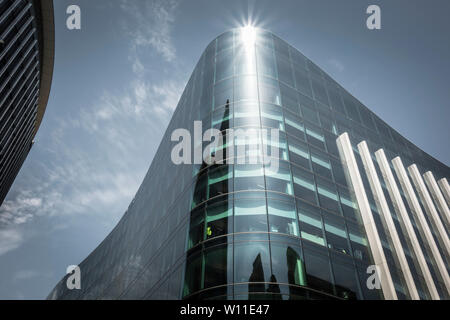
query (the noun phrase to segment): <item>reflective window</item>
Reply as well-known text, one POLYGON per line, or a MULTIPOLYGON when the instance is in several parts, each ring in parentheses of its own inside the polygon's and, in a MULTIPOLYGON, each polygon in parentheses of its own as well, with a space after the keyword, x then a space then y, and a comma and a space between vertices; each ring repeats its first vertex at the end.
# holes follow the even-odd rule
POLYGON ((256 101, 258 97, 256 76, 243 76, 235 78, 235 84, 234 82, 235 87, 234 92, 234 100, 236 101, 247 100, 252 100, 256 101))
POLYGON ((233 227, 232 218, 233 218, 232 205, 228 200, 219 199, 219 201, 212 201, 208 202, 206 209, 206 229, 205 231, 207 239, 227 234, 232 233, 232 225, 233 227))
POLYGON ((291 65, 289 60, 284 58, 280 56, 277 56, 276 60, 277 64, 278 75, 278 79, 292 87, 294 87, 294 83, 291 65))
POLYGON ((205 209, 203 205, 191 211, 190 220, 190 224, 188 244, 188 249, 193 247, 204 239, 204 225, 205 209))
POLYGON ((268 231, 267 222, 267 218, 266 201, 264 197, 260 199, 235 199, 235 232, 256 232, 261 231, 266 232, 268 231))
POLYGON ((353 257, 358 260, 367 261, 365 262, 370 262, 369 254, 368 249, 368 243, 365 235, 361 229, 359 225, 349 222, 347 222, 348 229, 350 241, 352 249, 353 257))
POLYGON ((229 31, 231 32, 227 32, 219 36, 217 40, 217 53, 219 53, 224 50, 231 49, 233 48, 233 31, 229 31))
POLYGON ((287 283, 297 285, 306 285, 306 277, 304 265, 302 258, 302 252, 300 246, 297 246, 289 244, 284 244, 275 242, 271 242, 271 246, 272 268, 274 277, 278 283, 287 283))
POLYGON ((328 92, 329 94, 330 101, 333 108, 335 110, 342 113, 343 114, 345 114, 345 110, 344 107, 339 91, 329 88, 328 92))
POLYGON ((316 196, 316 187, 313 174, 301 168, 292 165, 292 171, 294 186, 294 192, 295 196, 303 199, 309 202, 313 203, 317 203, 316 196))
POLYGON ((201 278, 202 272, 202 258, 201 254, 196 254, 195 256, 189 257, 186 262, 186 267, 185 280, 183 292, 183 296, 186 296, 190 294, 200 290, 202 287, 202 282, 201 284, 202 276, 201 278))
POLYGON ((323 150, 325 150, 325 144, 324 146, 325 139, 323 134, 321 131, 321 129, 315 126, 307 124, 305 130, 306 128, 307 139, 309 143, 323 150))
POLYGON ((259 113, 259 109, 257 103, 251 102, 244 102, 246 103, 241 102, 235 104, 234 113, 234 127, 247 126, 253 126, 260 127, 260 120, 258 115, 259 113))
POLYGON ((307 71, 301 68, 295 68, 294 74, 295 72, 296 86, 297 90, 303 94, 312 97, 311 85, 307 71))
POLYGON ((200 203, 201 203, 207 199, 207 177, 206 173, 201 173, 194 185, 194 191, 193 195, 192 208, 193 208, 200 203))
POLYGON ((230 107, 228 103, 224 108, 222 108, 215 110, 212 114, 211 128, 217 129, 221 131, 228 129, 232 127, 232 116, 233 112, 230 109, 230 107))
MULTIPOLYGON (((278 163, 278 167, 273 163, 270 164, 266 166, 265 165, 266 185, 267 190, 277 191, 280 192, 292 195, 293 193, 293 189, 291 181, 291 176, 290 172, 289 163, 284 161, 279 160, 278 163)), ((270 160, 273 161, 273 159, 270 160)))
POLYGON ((283 107, 289 110, 295 114, 299 114, 298 97, 298 96, 297 92, 293 89, 292 89, 285 85, 281 84, 280 83, 281 100, 283 107))
POLYGON ((331 272, 330 267, 330 261, 326 250, 322 249, 319 247, 307 244, 304 244, 303 251, 304 249, 304 254, 306 273, 307 282, 308 286, 312 288, 317 290, 322 291, 333 294, 333 288, 331 272))
POLYGON ((233 186, 233 180, 232 182, 233 172, 232 167, 227 165, 213 165, 208 169, 209 173, 208 172, 209 177, 208 181, 209 187, 209 198, 228 193, 233 191, 233 186))
POLYGON ((226 284, 232 282, 232 274, 233 262, 232 264, 233 252, 232 245, 222 245, 220 246, 211 248, 205 251, 204 256, 205 265, 204 268, 204 288, 207 288, 226 284))
POLYGON ((216 108, 219 106, 225 105, 233 101, 233 79, 227 79, 216 84, 214 88, 214 108, 216 108))
POLYGON ((323 214, 327 242, 329 248, 340 252, 346 254, 350 254, 350 250, 349 248, 347 234, 344 220, 331 214, 327 214, 323 214))
POLYGON ((303 142, 293 138, 294 137, 289 137, 289 149, 290 153, 289 158, 292 163, 299 165, 310 170, 310 162, 309 157, 310 159, 309 151, 307 145, 303 142))
POLYGON ((261 101, 275 104, 280 105, 281 105, 280 91, 279 88, 278 81, 264 77, 260 77, 259 80, 259 97, 261 101))
POLYGON ((216 73, 215 71, 216 78, 216 82, 233 76, 233 49, 223 51, 216 56, 216 73))
POLYGON ((332 211, 338 213, 340 212, 339 208, 340 208, 338 200, 338 195, 336 190, 334 184, 322 178, 316 177, 319 200, 321 207, 332 211))
POLYGON ((256 50, 257 54, 258 72, 258 74, 271 77, 273 78, 277 78, 276 68, 274 55, 272 49, 270 49, 263 47, 257 46, 256 50))
POLYGON ((282 109, 279 106, 261 103, 261 118, 262 126, 279 129, 280 131, 284 131, 284 126, 282 109))
POLYGON ((320 211, 318 208, 308 204, 301 201, 297 201, 298 216, 300 223, 300 234, 301 238, 305 239, 312 242, 320 245, 325 247, 325 242, 323 234, 322 218, 321 217, 320 211))
POLYGON ((258 164, 235 164, 235 177, 234 181, 235 185, 235 191, 250 190, 265 190, 264 173, 262 165, 258 164))
POLYGON ((326 154, 318 150, 311 148, 311 158, 313 170, 315 173, 327 178, 331 180, 332 179, 331 170, 331 166, 329 158, 326 154))
POLYGON ((281 201, 268 198, 269 227, 269 231, 274 232, 283 233, 295 236, 299 236, 296 215, 295 203, 293 198, 287 198, 288 201, 281 201))
POLYGON ((323 85, 323 80, 315 77, 313 77, 311 78, 312 82, 312 86, 314 93, 316 99, 322 103, 326 105, 328 105, 329 104, 327 95, 324 84, 323 85))
POLYGON ((286 112, 285 115, 286 132, 291 135, 298 139, 305 140, 305 129, 300 118, 290 113, 286 112))
POLYGON ((268 242, 253 242, 251 243, 235 243, 234 250, 234 282, 249 282, 248 292, 265 292, 265 284, 251 284, 255 282, 269 282, 271 275, 269 247, 268 242))
POLYGON ((355 268, 351 259, 345 257, 331 252, 331 259, 334 277, 336 293, 340 297, 346 299, 354 299, 361 298, 359 292, 357 282, 357 273, 355 268))
POLYGON ((271 131, 266 131, 261 138, 263 138, 264 156, 267 157, 267 156, 279 158, 284 160, 288 160, 288 154, 286 136, 283 132, 279 132, 273 135, 271 131))
POLYGON ((339 186, 339 191, 341 206, 344 216, 350 219, 356 220, 360 219, 358 217, 358 211, 357 213, 358 208, 357 203, 353 201, 348 190, 344 188, 340 187, 339 186))

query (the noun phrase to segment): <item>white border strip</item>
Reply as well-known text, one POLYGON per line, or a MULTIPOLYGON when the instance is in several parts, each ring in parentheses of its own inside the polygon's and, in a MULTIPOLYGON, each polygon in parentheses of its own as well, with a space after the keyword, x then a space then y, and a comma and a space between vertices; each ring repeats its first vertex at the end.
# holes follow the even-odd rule
POLYGON ((402 271, 409 294, 412 300, 420 300, 420 298, 412 275, 400 240, 388 205, 374 165, 366 141, 363 141, 357 145, 358 147, 373 194, 376 205, 384 221, 384 226, 386 233, 390 239, 391 244, 400 266, 398 266, 402 271))
POLYGON ((430 218, 430 221, 434 230, 437 232, 437 237, 440 245, 444 253, 446 260, 449 261, 450 255, 450 242, 447 233, 443 224, 435 207, 432 199, 427 189, 420 173, 418 169, 416 164, 412 164, 408 169, 413 181, 415 187, 424 206, 426 212, 430 218))
MULTIPOLYGON (((440 187, 447 202, 447 206, 450 206, 450 187, 446 178, 443 178, 439 180, 438 183, 440 187)), ((434 177, 433 178, 434 180, 434 177)))
POLYGON ((336 139, 340 156, 344 166, 347 170, 350 181, 356 196, 363 223, 368 239, 370 249, 376 266, 379 271, 379 277, 383 294, 386 300, 398 300, 397 296, 390 272, 384 253, 383 249, 372 214, 372 213, 357 164, 350 141, 349 137, 347 133, 344 133, 336 139))
POLYGON ((424 239, 423 239, 428 245, 429 254, 434 257, 438 271, 439 272, 449 294, 450 294, 450 279, 445 265, 437 247, 430 229, 420 206, 420 205, 402 162, 400 157, 396 156, 392 161, 395 170, 412 212, 417 226, 424 239))
POLYGON ((405 206, 387 159, 383 149, 380 149, 375 152, 376 157, 390 196, 400 221, 402 229, 409 243, 410 249, 415 254, 417 262, 420 268, 430 295, 433 300, 440 300, 440 298, 430 272, 416 235, 409 217, 405 206))
MULTIPOLYGON (((442 218, 447 227, 450 228, 450 214, 448 206, 446 201, 443 195, 440 190, 438 185, 431 171, 428 171, 423 175, 426 183, 437 206, 442 218)), ((443 178, 438 182, 446 198, 450 198, 450 192, 450 188, 448 184, 447 179, 443 178)), ((450 202, 450 199, 446 200, 450 202)))

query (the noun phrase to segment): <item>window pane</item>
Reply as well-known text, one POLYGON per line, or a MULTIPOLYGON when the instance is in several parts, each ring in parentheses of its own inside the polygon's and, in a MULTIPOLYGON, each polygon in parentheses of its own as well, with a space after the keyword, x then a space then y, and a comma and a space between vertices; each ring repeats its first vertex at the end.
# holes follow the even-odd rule
POLYGON ((323 231, 321 215, 319 209, 306 203, 297 200, 298 213, 300 224, 301 238, 305 239, 325 247, 325 242, 323 236, 323 231))
POLYGON ((286 132, 294 137, 302 140, 305 141, 305 129, 300 118, 290 113, 286 112, 285 115, 286 132))
POLYGON ((218 53, 222 51, 222 50, 231 49, 233 48, 233 31, 229 31, 219 36, 217 40, 217 51, 218 53))
POLYGON ((215 85, 214 90, 214 108, 217 108, 218 106, 222 106, 233 101, 233 79, 228 79, 220 82, 215 85))
POLYGON ((208 180, 209 188, 209 198, 228 193, 232 192, 233 182, 232 178, 233 174, 232 167, 227 165, 223 165, 219 166, 217 165, 213 165, 208 169, 209 173, 209 182, 208 180))
POLYGON ((282 84, 280 84, 281 100, 283 107, 289 110, 295 114, 299 114, 298 97, 298 96, 297 92, 293 89, 289 88, 289 87, 282 84))
POLYGON ((324 208, 330 210, 339 214, 340 212, 339 207, 338 196, 337 192, 333 183, 323 179, 316 177, 317 183, 317 187, 320 205, 324 208))
POLYGON ((272 242, 271 243, 271 248, 272 266, 273 274, 275 278, 278 283, 286 283, 298 285, 306 285, 306 276, 305 271, 304 264, 302 260, 302 255, 301 248, 297 246, 272 242))
POLYGON ((289 202, 276 200, 272 199, 268 199, 268 208, 270 228, 269 227, 270 232, 276 232, 288 234, 292 235, 297 236, 299 235, 296 217, 296 213, 294 199, 289 199, 289 202))
POLYGON ((307 139, 309 143, 323 150, 325 150, 325 144, 324 146, 325 139, 323 133, 322 133, 320 128, 312 125, 306 125, 306 129, 307 139))
MULTIPOLYGON (((268 242, 254 242, 252 243, 236 243, 234 246, 234 282, 238 283, 241 282, 268 282, 271 276, 269 248, 268 242)), ((248 291, 251 292, 265 292, 265 284, 249 284, 248 291)))
POLYGON ((356 224, 351 223, 347 222, 348 229, 351 246, 353 251, 352 252, 355 259, 364 261, 370 264, 370 258, 368 248, 368 243, 365 235, 361 229, 361 227, 356 224))
POLYGON ((326 250, 319 250, 320 248, 311 245, 306 244, 304 247, 304 253, 306 273, 308 287, 321 291, 333 294, 333 290, 332 279, 330 269, 330 262, 326 250))
POLYGON ((227 50, 222 52, 216 56, 216 82, 233 76, 233 50, 231 49, 232 50, 227 50))
POLYGON ((340 187, 339 190, 341 206, 344 216, 350 219, 357 220, 358 220, 358 207, 356 203, 352 199, 348 190, 344 188, 340 187))
POLYGON ((204 288, 207 288, 226 284, 232 282, 232 251, 233 253, 232 245, 223 245, 205 251, 205 261, 204 288))
POLYGON ((335 286, 337 295, 345 299, 356 299, 360 296, 358 290, 356 271, 351 259, 332 253, 331 256, 332 266, 334 274, 335 286))
POLYGON ((278 106, 267 104, 261 103, 261 118, 262 126, 279 129, 280 131, 284 131, 284 126, 282 109, 278 106))
POLYGON ((329 93, 329 97, 331 102, 331 107, 332 105, 333 109, 345 115, 345 111, 344 107, 339 91, 329 88, 328 93, 329 93))
POLYGON ((234 178, 235 185, 235 191, 248 190, 265 190, 264 174, 263 167, 258 164, 235 164, 235 180, 234 178))
POLYGON ((291 162, 301 166, 310 170, 309 151, 307 145, 301 141, 298 140, 293 138, 294 137, 289 137, 289 149, 290 153, 289 158, 291 162))
POLYGON ((345 224, 343 219, 336 217, 331 214, 327 214, 323 214, 328 247, 345 254, 350 254, 350 250, 348 244, 347 234, 345 224))
POLYGON ((267 221, 266 200, 263 198, 259 199, 235 199, 235 232, 259 232, 257 231, 268 232, 267 221))
POLYGON ((274 104, 281 105, 281 101, 278 81, 268 78, 264 77, 260 77, 259 80, 259 88, 260 100, 263 101, 274 104))
POLYGON ((202 274, 202 257, 200 253, 192 257, 188 257, 186 264, 186 270, 184 287, 183 292, 183 296, 186 296, 194 292, 199 291, 202 287, 201 279, 202 279, 201 272, 202 274))
POLYGON ((318 174, 331 180, 332 180, 331 170, 331 166, 329 158, 326 154, 318 150, 311 148, 311 157, 313 169, 314 173, 318 174))
POLYGON ((206 211, 206 237, 207 239, 227 234, 232 233, 232 217, 233 213, 232 204, 227 200, 223 201, 210 201, 207 206, 206 211))
POLYGON ((266 186, 267 190, 277 191, 280 192, 292 195, 293 193, 293 187, 292 187, 290 171, 289 167, 289 163, 283 161, 279 161, 278 169, 273 165, 265 166, 266 186))
POLYGON ((308 95, 306 96, 312 97, 312 95, 311 86, 308 74, 306 70, 296 67, 294 72, 295 74, 296 83, 297 89, 298 90, 303 94, 308 95))
POLYGON ((256 76, 240 76, 242 77, 235 78, 234 97, 235 102, 236 101, 245 100, 257 100, 258 96, 257 87, 257 83, 256 76))
POLYGON ((272 49, 270 49, 263 47, 257 46, 256 50, 257 54, 258 72, 258 74, 268 76, 275 78, 277 78, 274 55, 272 49))
POLYGON ((293 78, 291 65, 289 60, 279 56, 278 55, 276 59, 277 65, 278 75, 278 79, 292 87, 294 87, 294 83, 293 78))
POLYGON ((307 171, 298 167, 292 166, 292 170, 294 186, 294 192, 295 196, 303 199, 314 204, 317 203, 316 196, 316 188, 313 175, 307 171))
POLYGON ((188 245, 188 249, 192 248, 193 247, 204 239, 204 222, 205 212, 204 205, 202 205, 202 206, 195 209, 191 212, 190 221, 190 227, 188 245))
POLYGON ((328 99, 324 84, 323 85, 323 81, 324 80, 314 77, 311 78, 312 82, 312 85, 315 97, 317 100, 326 105, 328 105, 328 99))

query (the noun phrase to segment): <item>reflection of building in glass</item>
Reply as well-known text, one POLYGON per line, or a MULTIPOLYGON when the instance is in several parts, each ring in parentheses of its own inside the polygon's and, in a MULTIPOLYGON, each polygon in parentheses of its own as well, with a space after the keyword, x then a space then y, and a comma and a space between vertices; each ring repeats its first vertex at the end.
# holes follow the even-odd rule
MULTIPOLYGON (((64 278, 48 298, 71 299, 81 298, 142 299, 258 299, 373 299, 448 298, 448 204, 444 198, 448 188, 449 169, 402 137, 298 51, 273 34, 259 29, 243 28, 224 33, 209 44, 194 70, 145 179, 121 221, 102 243, 80 265, 84 279, 81 291, 66 291, 64 278), (172 131, 178 128, 193 130, 194 120, 203 120, 203 128, 275 128, 280 130, 278 170, 262 164, 174 165, 170 160, 172 131), (375 264, 379 267, 382 289, 371 289, 367 287, 368 267, 375 264), (423 183, 422 174, 431 170, 439 185, 431 175, 423 183)), ((222 148, 228 156, 230 143, 225 137, 222 148)), ((253 143, 272 143, 262 139, 253 143)))
POLYGON ((0 205, 1 205, 33 144, 33 140, 37 132, 43 117, 49 95, 53 71, 54 41, 53 6, 52 0, 14 0, 0 1, 0 205))

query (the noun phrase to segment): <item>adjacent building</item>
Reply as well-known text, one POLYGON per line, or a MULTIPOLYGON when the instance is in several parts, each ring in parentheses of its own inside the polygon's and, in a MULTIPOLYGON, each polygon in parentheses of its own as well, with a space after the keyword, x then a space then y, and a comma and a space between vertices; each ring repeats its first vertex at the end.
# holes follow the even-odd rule
POLYGON ((143 183, 119 223, 100 245, 79 265, 81 272, 81 290, 68 290, 66 275, 49 295, 50 299, 393 299, 448 299, 450 290, 449 277, 449 168, 418 148, 388 125, 296 49, 272 33, 246 26, 226 32, 212 41, 203 53, 189 80, 143 183), (214 128, 223 132, 224 140, 210 152, 212 156, 222 149, 228 162, 175 164, 171 155, 177 142, 172 141, 172 132, 183 127, 194 134, 197 120, 202 120, 203 130, 214 128), (251 145, 276 146, 277 153, 263 153, 263 157, 276 158, 277 167, 262 163, 239 162, 237 149, 244 144, 245 156, 251 153, 251 145), (229 138, 229 128, 249 128, 258 133, 267 128, 278 130, 278 140, 266 139, 261 133, 247 139, 229 138))
POLYGON ((52 0, 0 0, 0 205, 1 205, 33 144, 33 140, 41 123, 46 107, 50 90, 53 70, 54 50, 54 25, 52 0))

